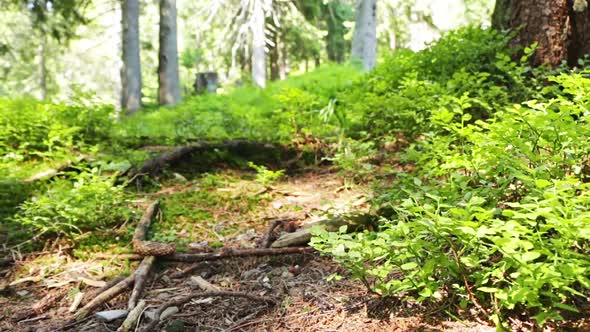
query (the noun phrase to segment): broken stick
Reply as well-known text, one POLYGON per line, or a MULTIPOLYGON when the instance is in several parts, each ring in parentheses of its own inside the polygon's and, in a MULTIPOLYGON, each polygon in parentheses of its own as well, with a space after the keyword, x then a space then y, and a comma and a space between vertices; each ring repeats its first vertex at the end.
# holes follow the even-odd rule
POLYGON ((134 327, 139 319, 146 306, 146 301, 144 300, 140 300, 138 304, 131 310, 122 324, 117 330, 117 332, 126 332, 130 331, 134 329, 134 327))
POLYGON ((159 209, 159 201, 157 200, 151 203, 141 218, 137 225, 132 241, 134 252, 143 256, 162 256, 171 254, 175 252, 175 246, 172 244, 150 241, 146 241, 149 228, 151 223, 159 209))
POLYGON ((101 293, 93 299, 77 312, 74 316, 74 321, 79 321, 83 319, 87 316, 93 311, 97 308, 115 297, 120 294, 133 284, 135 280, 135 274, 131 274, 131 275, 120 281, 120 282, 101 293))
POLYGON ((123 276, 119 276, 115 278, 114 278, 106 283, 104 286, 96 290, 88 292, 84 297, 81 304, 85 305, 102 293, 114 286, 118 284, 120 282, 126 278, 123 276))
POLYGON ((270 297, 264 297, 251 294, 243 292, 221 291, 211 291, 209 292, 196 292, 172 301, 167 302, 158 308, 154 314, 154 320, 150 322, 151 323, 142 330, 142 331, 146 332, 151 331, 156 331, 156 328, 160 322, 160 317, 163 312, 168 308, 174 306, 180 307, 195 298, 202 297, 239 297, 248 299, 253 301, 264 302, 272 305, 276 304, 276 300, 270 297))
POLYGON ((147 277, 152 267, 155 260, 155 256, 146 256, 140 265, 135 272, 135 276, 134 287, 128 302, 128 310, 133 310, 137 304, 137 303, 140 298, 144 288, 147 277))
POLYGON ((187 253, 176 253, 162 257, 162 259, 170 261, 190 262, 194 262, 216 260, 237 257, 249 257, 268 256, 279 255, 300 254, 313 252, 315 249, 308 247, 290 247, 286 248, 268 248, 246 249, 224 249, 217 251, 206 253, 197 253, 193 254, 187 253))

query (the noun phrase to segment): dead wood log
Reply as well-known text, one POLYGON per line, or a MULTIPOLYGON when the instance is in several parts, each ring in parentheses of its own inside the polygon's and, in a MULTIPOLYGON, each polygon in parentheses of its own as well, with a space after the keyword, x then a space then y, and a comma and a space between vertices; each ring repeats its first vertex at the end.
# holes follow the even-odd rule
POLYGON ((122 324, 117 330, 117 332, 126 332, 130 331, 134 329, 134 327, 139 319, 146 306, 146 301, 144 300, 140 300, 138 304, 131 310, 122 324))
POLYGON ((204 253, 176 253, 162 257, 162 259, 169 261, 190 262, 194 262, 207 261, 239 257, 248 257, 271 256, 279 255, 300 254, 313 252, 315 249, 308 247, 289 247, 287 248, 267 248, 245 249, 224 249, 212 252, 204 253))
POLYGON ((149 228, 152 221, 156 215, 159 209, 159 201, 157 200, 150 204, 138 223, 132 239, 132 243, 134 250, 134 252, 143 256, 162 256, 171 254, 175 252, 175 248, 174 244, 163 243, 151 241, 146 241, 149 228))
POLYGON ((46 178, 50 178, 56 175, 66 169, 72 165, 72 161, 68 161, 68 162, 58 165, 56 168, 50 169, 37 173, 26 179, 22 182, 29 183, 35 182, 37 181, 46 178))
POLYGON ((233 140, 228 140, 221 142, 197 142, 184 146, 176 148, 144 162, 145 163, 134 172, 130 172, 129 176, 132 177, 144 174, 152 175, 156 174, 167 165, 178 161, 190 154, 201 151, 217 149, 238 149, 246 147, 252 147, 264 149, 285 149, 285 147, 280 145, 240 139, 233 140))
MULTIPOLYGON (((120 281, 120 282, 101 293, 89 302, 82 308, 74 314, 74 321, 80 321, 86 317, 97 308, 115 297, 120 294, 132 285, 135 281, 135 274, 133 274, 120 281)), ((68 322, 67 325, 72 322, 68 322)))
POLYGON ((128 302, 128 310, 133 310, 137 304, 137 303, 140 298, 142 293, 148 276, 153 265, 155 260, 155 256, 146 256, 140 265, 135 272, 135 278, 134 287, 128 302))
POLYGON ((73 160, 69 160, 65 162, 60 164, 54 168, 39 172, 22 181, 25 183, 32 183, 43 179, 47 179, 52 177, 60 173, 69 169, 73 169, 72 165, 83 162, 83 161, 87 161, 91 158, 88 156, 81 156, 73 160))
POLYGON ((262 302, 272 305, 276 305, 276 300, 270 297, 265 297, 243 292, 221 291, 212 291, 210 292, 195 292, 175 300, 170 301, 165 303, 158 308, 154 314, 154 320, 142 330, 146 332, 151 331, 156 331, 160 321, 160 316, 167 308, 175 306, 178 307, 190 302, 192 299, 202 297, 239 297, 248 299, 253 301, 262 302))
POLYGON ((281 248, 293 246, 299 246, 308 244, 312 236, 311 231, 313 227, 321 227, 329 231, 336 231, 343 226, 347 226, 347 231, 354 231, 363 228, 371 227, 375 224, 377 217, 371 214, 365 213, 348 213, 329 219, 307 224, 302 228, 292 233, 288 233, 284 234, 271 245, 272 248, 281 248))

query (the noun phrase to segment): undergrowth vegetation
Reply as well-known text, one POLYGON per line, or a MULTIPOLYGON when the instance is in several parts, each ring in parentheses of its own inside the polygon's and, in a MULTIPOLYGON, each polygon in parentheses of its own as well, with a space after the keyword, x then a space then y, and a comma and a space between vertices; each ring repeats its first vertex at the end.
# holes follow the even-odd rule
MULTIPOLYGON (((374 293, 437 305, 452 314, 473 308, 483 318, 491 317, 498 327, 506 326, 507 318, 524 312, 541 326, 582 312, 590 292, 590 148, 589 141, 590 73, 581 61, 579 68, 531 68, 526 59, 536 51, 534 45, 524 50, 524 56, 515 62, 507 46, 511 36, 488 30, 467 28, 447 34, 426 50, 416 53, 401 49, 382 61, 376 69, 364 76, 353 67, 331 65, 302 76, 271 84, 264 90, 248 86, 230 88, 225 93, 190 97, 175 107, 147 109, 122 120, 112 106, 79 104, 65 105, 23 100, 0 99, 0 201, 1 233, 18 225, 27 234, 59 235, 70 239, 90 230, 109 228, 135 218, 132 200, 153 189, 129 186, 116 175, 150 157, 143 145, 177 145, 199 140, 215 141, 238 138, 267 142, 304 145, 310 141, 332 147, 328 160, 340 167, 349 179, 374 182, 376 193, 375 206, 386 212, 378 229, 351 234, 344 228, 332 233, 317 229, 311 244, 346 267, 374 293), (79 164, 51 179, 27 183, 23 180, 36 173, 64 163, 79 164)), ((162 201, 168 212, 152 239, 183 243, 178 234, 194 231, 195 225, 215 216, 203 203, 218 205, 233 199, 236 214, 253 210, 260 198, 217 193, 218 181, 213 174, 198 179, 201 190, 175 192, 162 201)), ((271 186, 284 172, 260 163, 241 160, 239 165, 256 170, 256 182, 262 187, 271 186)), ((209 234, 214 238, 234 233, 234 226, 209 234)), ((232 158, 220 151, 213 151, 217 157, 232 158)), ((181 173, 174 176, 186 182, 181 173)))
POLYGON ((506 326, 508 316, 526 312, 540 325, 581 312, 590 290, 590 228, 589 153, 588 139, 590 132, 589 107, 590 80, 586 71, 549 76, 536 69, 509 62, 499 35, 484 33, 465 44, 471 54, 481 51, 477 66, 459 54, 455 56, 446 42, 469 37, 472 32, 452 34, 430 49, 414 56, 418 67, 403 67, 404 54, 387 61, 370 76, 375 84, 362 96, 374 102, 367 111, 370 126, 381 129, 370 134, 385 137, 398 130, 411 139, 408 147, 397 154, 401 164, 412 165, 413 172, 397 172, 393 187, 380 189, 378 204, 389 208, 378 231, 347 234, 345 227, 335 234, 317 229, 312 245, 348 268, 373 291, 383 296, 395 296, 408 300, 434 303, 448 311, 456 311, 449 303, 458 304, 460 309, 476 308, 477 315, 492 319, 498 327, 506 326), (455 72, 437 72, 434 67, 438 61, 445 62, 444 69, 454 68, 455 72), (424 62, 435 49, 437 57, 431 66, 424 62), (538 80, 543 74, 550 82, 538 89, 538 80), (381 86, 382 92, 375 93, 375 86, 381 86), (405 78, 397 71, 406 69, 405 78), (389 75, 390 79, 375 79, 389 75))

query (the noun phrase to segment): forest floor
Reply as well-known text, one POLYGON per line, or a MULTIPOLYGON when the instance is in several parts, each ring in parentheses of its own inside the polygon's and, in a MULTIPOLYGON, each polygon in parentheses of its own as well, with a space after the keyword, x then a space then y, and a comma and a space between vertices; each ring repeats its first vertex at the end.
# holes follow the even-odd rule
MULTIPOLYGON (((493 331, 491 327, 472 322, 461 322, 445 319, 440 310, 409 303, 382 300, 370 294, 360 281, 351 280, 347 272, 327 258, 314 253, 292 255, 233 258, 202 263, 189 274, 178 278, 174 275, 186 268, 190 263, 159 263, 144 292, 148 307, 140 323, 147 321, 146 315, 164 302, 186 294, 196 287, 192 278, 199 275, 220 289, 245 292, 280 299, 274 306, 233 297, 212 297, 197 299, 186 304, 168 319, 164 331, 493 331), (328 277, 335 273, 342 275, 342 280, 330 281, 328 277)), ((251 174, 242 171, 226 170, 211 174, 191 175, 175 173, 160 187, 133 202, 139 207, 145 207, 156 198, 162 202, 162 212, 155 222, 157 240, 175 242, 185 247, 220 246, 227 248, 255 248, 273 220, 286 218, 300 224, 353 210, 368 210, 371 190, 366 185, 348 185, 345 177, 329 168, 321 168, 285 177, 268 187, 261 185, 251 174)), ((114 249, 128 239, 132 228, 128 225, 120 225, 112 234, 91 234, 112 244, 108 246, 90 245, 76 252, 58 245, 40 254, 26 256, 11 266, 0 271, 5 288, 0 299, 0 331, 56 331, 73 317, 69 309, 76 292, 95 289, 114 276, 131 272, 138 264, 138 260, 126 260, 112 252, 130 251, 130 247, 114 249), (19 321, 43 296, 60 293, 66 294, 49 308, 19 321)), ((115 331, 122 320, 106 323, 92 316, 65 330, 72 331, 115 331)), ((108 309, 126 309, 129 293, 125 293, 108 302, 108 309)))

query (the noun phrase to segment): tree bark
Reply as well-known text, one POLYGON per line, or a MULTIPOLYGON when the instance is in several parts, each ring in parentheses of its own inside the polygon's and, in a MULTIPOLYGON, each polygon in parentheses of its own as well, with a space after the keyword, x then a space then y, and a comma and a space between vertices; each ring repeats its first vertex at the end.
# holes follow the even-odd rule
POLYGON ((377 41, 376 29, 377 23, 377 18, 376 14, 377 6, 377 0, 358 0, 356 8, 355 28, 353 37, 351 55, 353 60, 361 61, 364 70, 369 71, 376 65, 377 41))
POLYGON ((121 72, 122 86, 121 107, 131 114, 135 113, 141 107, 141 90, 142 84, 140 54, 139 27, 139 15, 140 9, 139 4, 139 0, 123 0, 122 5, 122 57, 123 67, 121 72))
MULTIPOLYGON (((577 60, 590 52, 590 17, 585 0, 497 0, 492 19, 493 27, 499 30, 506 30, 510 29, 518 31, 515 37, 511 42, 511 46, 517 48, 527 47, 534 43, 538 43, 536 51, 530 60, 532 65, 546 64, 555 67, 559 65, 564 61, 568 61, 570 65, 576 64, 577 60)), ((523 52, 517 52, 516 56, 520 56, 523 52)))
POLYGON ((39 51, 39 59, 40 57, 39 66, 39 74, 40 96, 40 100, 47 100, 47 65, 46 61, 47 57, 47 37, 45 33, 41 33, 41 39, 39 51))
POLYGON ((159 46, 159 57, 158 76, 159 80, 158 99, 160 105, 170 105, 178 103, 181 99, 181 95, 179 77, 177 39, 177 19, 176 0, 160 0, 159 46))
POLYGON ((252 78, 254 84, 262 88, 266 86, 266 71, 267 67, 266 65, 265 42, 265 17, 263 5, 263 0, 254 0, 253 10, 252 41, 253 46, 252 53, 252 78))
POLYGON ((269 53, 270 71, 270 77, 271 81, 275 81, 280 79, 280 40, 279 31, 280 27, 274 26, 273 39, 274 44, 271 48, 269 53))

